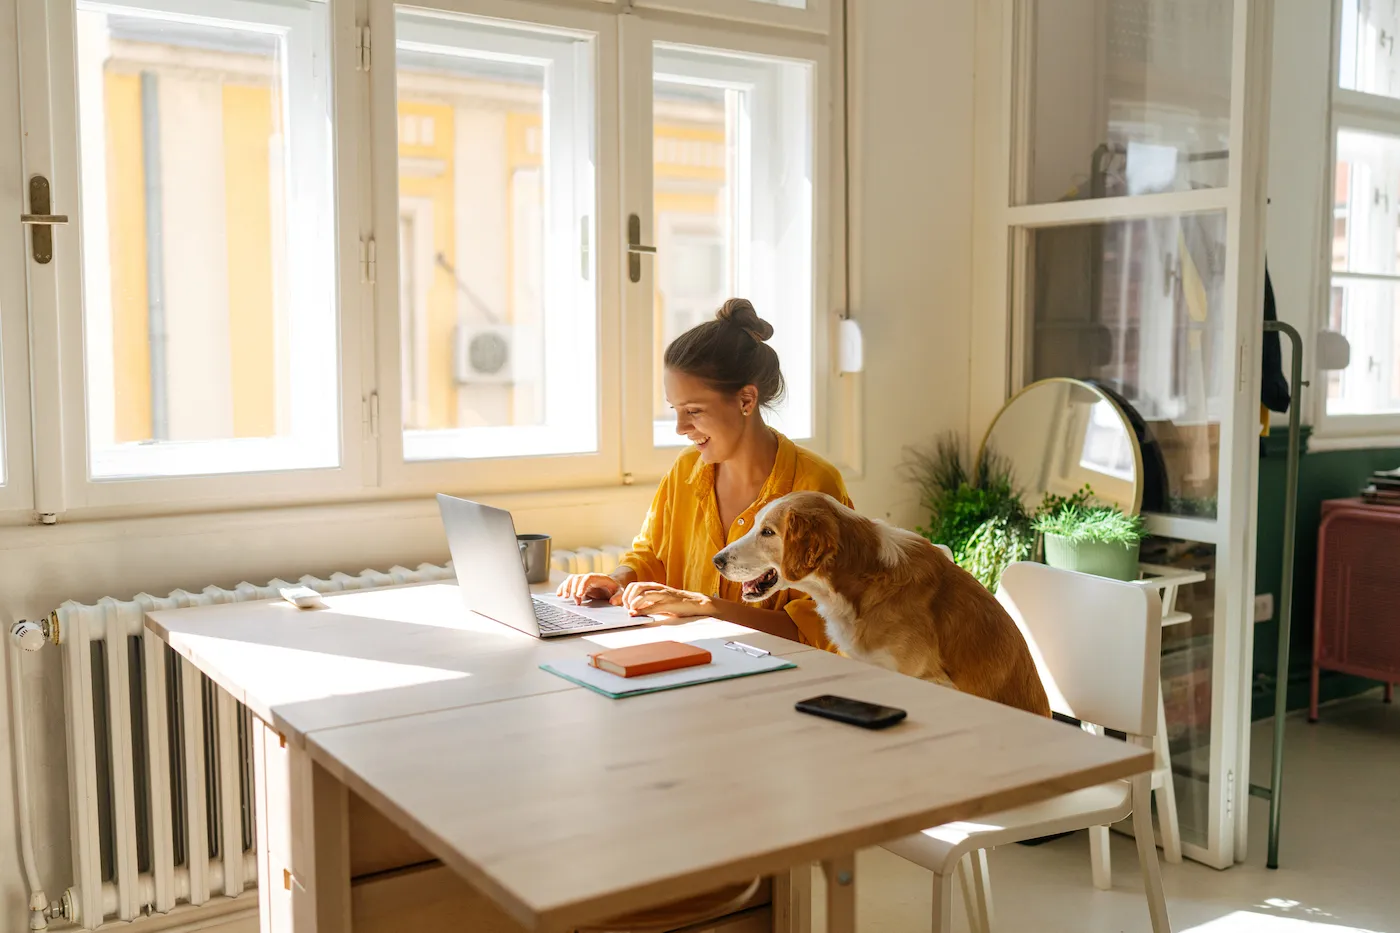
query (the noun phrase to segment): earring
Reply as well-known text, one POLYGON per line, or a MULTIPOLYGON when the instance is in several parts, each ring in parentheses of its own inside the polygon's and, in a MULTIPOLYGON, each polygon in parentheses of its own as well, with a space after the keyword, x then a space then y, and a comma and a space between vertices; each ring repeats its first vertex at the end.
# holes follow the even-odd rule
POLYGON ((745 408, 742 412, 743 416, 748 417, 750 414, 750 409, 745 408))

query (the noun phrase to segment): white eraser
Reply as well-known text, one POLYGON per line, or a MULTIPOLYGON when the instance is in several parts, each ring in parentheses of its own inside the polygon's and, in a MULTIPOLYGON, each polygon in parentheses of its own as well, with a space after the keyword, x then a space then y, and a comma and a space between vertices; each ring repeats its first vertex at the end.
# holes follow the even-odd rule
POLYGON ((320 594, 311 588, 304 586, 280 588, 279 593, 283 599, 302 609, 311 608, 321 608, 325 606, 320 594))

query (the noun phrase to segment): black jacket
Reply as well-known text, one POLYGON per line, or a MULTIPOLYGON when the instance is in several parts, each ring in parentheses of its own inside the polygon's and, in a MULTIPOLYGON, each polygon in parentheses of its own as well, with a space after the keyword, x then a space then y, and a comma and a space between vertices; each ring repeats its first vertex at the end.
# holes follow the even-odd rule
MULTIPOLYGON (((1290 403, 1290 387, 1283 373, 1280 334, 1274 331, 1265 331, 1263 335, 1261 401, 1264 406, 1274 412, 1283 413, 1288 411, 1290 403)), ((1266 262, 1265 272, 1264 321, 1277 321, 1275 298, 1266 262)))

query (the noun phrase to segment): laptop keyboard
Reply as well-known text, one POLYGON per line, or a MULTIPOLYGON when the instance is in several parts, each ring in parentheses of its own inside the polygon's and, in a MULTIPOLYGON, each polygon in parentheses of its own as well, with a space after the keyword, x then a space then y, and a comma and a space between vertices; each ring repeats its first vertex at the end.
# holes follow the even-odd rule
POLYGON ((535 613, 541 633, 556 633, 585 630, 602 627, 605 623, 571 611, 536 600, 534 604, 535 613))

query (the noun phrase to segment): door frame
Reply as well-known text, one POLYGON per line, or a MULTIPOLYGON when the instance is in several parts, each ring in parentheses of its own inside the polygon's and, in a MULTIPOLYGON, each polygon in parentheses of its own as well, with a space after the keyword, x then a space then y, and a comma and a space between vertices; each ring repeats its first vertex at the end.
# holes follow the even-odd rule
POLYGON ((1018 63, 1030 60, 1032 40, 1015 11, 1033 9, 1033 0, 987 0, 976 5, 975 147, 973 301, 968 421, 970 436, 979 436, 1023 382, 1026 303, 1020 271, 1029 263, 1028 230, 1042 227, 1223 210, 1227 216, 1224 345, 1235 349, 1224 365, 1227 384, 1233 386, 1221 416, 1218 512, 1215 520, 1162 515, 1147 516, 1151 533, 1216 545, 1216 592, 1211 684, 1210 776, 1206 846, 1182 843, 1186 856, 1219 869, 1246 858, 1252 677, 1254 568, 1257 507, 1260 365, 1270 79, 1272 52, 1272 4, 1233 0, 1232 23, 1229 181, 1226 188, 1046 204, 1024 204, 1023 194, 1030 158, 1016 143, 1027 138, 1030 76, 1018 63))

